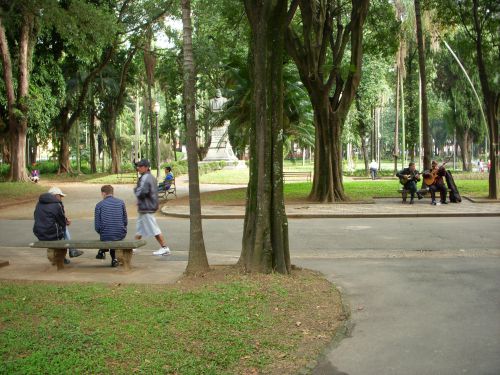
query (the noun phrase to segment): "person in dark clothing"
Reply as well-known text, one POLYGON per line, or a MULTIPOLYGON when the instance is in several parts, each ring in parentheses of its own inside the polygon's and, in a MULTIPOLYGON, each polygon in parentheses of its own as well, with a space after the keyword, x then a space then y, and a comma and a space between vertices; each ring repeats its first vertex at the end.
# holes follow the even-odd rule
MULTIPOLYGON (((126 207, 124 201, 113 196, 114 190, 111 185, 105 185, 101 187, 102 202, 101 200, 95 207, 95 231, 100 234, 100 241, 117 241, 126 238, 128 221, 126 207)), ((118 266, 118 262, 116 258, 114 249, 109 249, 112 261, 110 266, 114 267, 118 266)), ((105 259, 105 253, 108 249, 100 249, 96 257, 98 259, 105 259)))
POLYGON ((415 193, 420 201, 424 197, 417 191, 417 187, 416 183, 420 180, 420 173, 416 169, 414 162, 410 162, 408 168, 405 168, 397 173, 396 175, 400 180, 404 187, 404 189, 410 191, 410 200, 409 204, 414 204, 414 199, 415 193))
POLYGON ((444 177, 446 173, 444 166, 438 166, 438 163, 436 161, 432 161, 431 166, 431 171, 428 173, 434 177, 433 183, 429 185, 429 189, 431 194, 431 205, 437 205, 435 197, 436 192, 439 191, 440 193, 440 204, 447 204, 446 199, 447 188, 444 182, 444 177))
MULTIPOLYGON (((34 212, 34 223, 33 232, 38 239, 42 241, 52 241, 64 239, 69 239, 69 234, 67 227, 71 222, 69 218, 66 217, 62 200, 65 195, 59 187, 52 187, 49 192, 41 195, 40 196, 34 212)), ((69 249, 70 257, 76 257, 82 255, 84 252, 76 249, 69 249)), ((69 260, 65 259, 65 264, 69 263, 69 260)))

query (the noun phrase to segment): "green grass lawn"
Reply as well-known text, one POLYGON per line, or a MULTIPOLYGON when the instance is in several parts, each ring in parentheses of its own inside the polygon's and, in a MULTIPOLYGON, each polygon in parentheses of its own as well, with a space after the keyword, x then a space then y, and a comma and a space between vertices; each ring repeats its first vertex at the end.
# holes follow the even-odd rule
MULTIPOLYGON (((347 195, 351 201, 358 201, 369 200, 375 197, 400 197, 399 191, 401 184, 395 179, 393 180, 367 180, 345 181, 344 188, 347 195)), ((488 180, 456 180, 457 186, 461 195, 479 198, 486 198, 488 194, 488 180)), ((206 203, 221 204, 225 202, 244 204, 246 194, 246 189, 233 189, 209 193, 204 201, 206 203)), ((286 183, 284 187, 285 199, 290 201, 305 200, 309 194, 313 183, 302 183, 286 183)))
POLYGON ((32 199, 36 199, 41 193, 46 192, 46 187, 41 185, 30 182, 0 182, 0 195, 2 198, 1 204, 2 203, 13 201, 25 200, 32 199))
POLYGON ((251 276, 236 274, 226 275, 225 279, 209 282, 210 277, 198 279, 195 287, 183 284, 185 279, 172 286, 77 284, 64 284, 0 281, 0 374, 58 374, 71 373, 122 374, 139 373, 194 374, 290 373, 282 370, 270 371, 281 359, 283 368, 287 368, 294 357, 301 367, 315 357, 332 336, 339 323, 336 319, 340 314, 340 300, 337 290, 322 277, 309 271, 297 271, 294 276, 266 275, 251 276), (305 338, 295 323, 300 318, 304 328, 310 330, 314 351, 302 346, 305 338), (325 296, 311 296, 311 287, 325 296), (317 316, 318 304, 322 307, 324 316, 317 316), (305 349, 309 353, 304 357, 297 349, 305 349), (324 340, 315 338, 323 332, 324 340), (330 315, 335 322, 328 321, 330 315))

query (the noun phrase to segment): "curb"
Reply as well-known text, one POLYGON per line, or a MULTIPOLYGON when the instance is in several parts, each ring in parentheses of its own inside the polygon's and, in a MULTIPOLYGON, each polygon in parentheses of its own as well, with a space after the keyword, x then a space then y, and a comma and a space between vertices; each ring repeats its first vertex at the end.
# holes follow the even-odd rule
MULTIPOLYGON (((434 213, 394 214, 287 214, 287 219, 307 219, 330 218, 415 218, 446 217, 500 217, 500 213, 434 213)), ((244 219, 246 215, 242 214, 202 214, 201 219, 244 219)), ((187 219, 190 218, 190 214, 178 213, 168 213, 161 211, 161 214, 167 217, 179 218, 183 218, 187 219)))

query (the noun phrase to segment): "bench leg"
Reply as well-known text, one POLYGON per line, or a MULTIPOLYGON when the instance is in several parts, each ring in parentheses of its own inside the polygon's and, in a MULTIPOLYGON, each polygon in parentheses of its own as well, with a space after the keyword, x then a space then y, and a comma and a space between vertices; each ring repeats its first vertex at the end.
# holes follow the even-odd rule
POLYGON ((116 256, 120 264, 122 264, 125 270, 130 270, 131 268, 131 261, 133 253, 132 249, 117 249, 116 252, 116 256))
POLYGON ((64 269, 64 259, 66 255, 67 250, 65 249, 47 249, 47 256, 52 265, 56 265, 58 270, 64 269))

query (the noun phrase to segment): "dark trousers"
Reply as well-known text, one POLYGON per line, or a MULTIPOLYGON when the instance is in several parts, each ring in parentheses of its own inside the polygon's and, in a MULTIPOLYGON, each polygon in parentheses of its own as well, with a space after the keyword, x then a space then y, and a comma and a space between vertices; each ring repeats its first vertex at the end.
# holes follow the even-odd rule
POLYGON ((104 253, 108 251, 109 250, 112 261, 114 259, 116 259, 115 253, 115 249, 99 249, 99 253, 104 253))
POLYGON ((440 183, 438 183, 436 184, 430 185, 429 188, 431 195, 432 202, 433 201, 435 201, 435 195, 438 190, 440 193, 440 200, 441 202, 445 202, 446 201, 446 197, 447 189, 445 185, 440 183))
POLYGON ((412 180, 413 181, 409 181, 405 184, 404 185, 404 189, 410 191, 410 196, 413 201, 415 195, 417 191, 416 181, 412 180))

